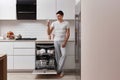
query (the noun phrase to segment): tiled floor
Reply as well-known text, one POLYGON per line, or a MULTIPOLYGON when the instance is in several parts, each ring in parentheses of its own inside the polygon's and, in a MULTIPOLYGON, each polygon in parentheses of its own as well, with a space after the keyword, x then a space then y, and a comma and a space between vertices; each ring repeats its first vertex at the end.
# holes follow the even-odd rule
POLYGON ((76 80, 75 74, 74 73, 70 73, 64 74, 66 75, 62 78, 58 78, 54 75, 34 75, 30 73, 8 73, 8 80, 76 80))

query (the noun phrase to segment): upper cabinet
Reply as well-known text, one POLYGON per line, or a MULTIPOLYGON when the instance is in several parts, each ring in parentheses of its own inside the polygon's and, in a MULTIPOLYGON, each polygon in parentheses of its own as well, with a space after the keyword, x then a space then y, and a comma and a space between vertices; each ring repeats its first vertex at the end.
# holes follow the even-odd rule
MULTIPOLYGON (((41 20, 52 19, 56 19, 56 12, 60 10, 64 11, 65 14, 64 19, 72 19, 72 20, 74 19, 75 11, 75 0, 36 0, 37 2, 37 20, 41 20)), ((16 4, 17 0, 0 0, 0 20, 16 20, 16 4)))
POLYGON ((56 0, 37 0, 37 20, 46 19, 56 19, 56 13, 55 15, 56 11, 56 0))
POLYGON ((0 20, 16 20, 16 0, 0 0, 0 20))
POLYGON ((60 10, 64 11, 65 14, 64 19, 74 19, 75 17, 74 18, 75 12, 75 0, 37 0, 37 18, 38 20, 45 19, 56 19, 56 12, 60 10))
POLYGON ((75 17, 75 0, 57 0, 57 11, 60 10, 62 10, 64 13, 64 19, 74 19, 75 17))

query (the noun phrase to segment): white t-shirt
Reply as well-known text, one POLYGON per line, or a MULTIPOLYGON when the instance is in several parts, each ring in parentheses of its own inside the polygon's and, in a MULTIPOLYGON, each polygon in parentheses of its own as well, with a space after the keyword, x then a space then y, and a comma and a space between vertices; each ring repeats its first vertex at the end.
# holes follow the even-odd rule
POLYGON ((53 33, 54 35, 54 41, 63 41, 65 39, 66 33, 66 29, 70 28, 69 25, 70 24, 66 21, 61 22, 61 23, 58 21, 54 21, 51 25, 51 27, 54 27, 53 33))

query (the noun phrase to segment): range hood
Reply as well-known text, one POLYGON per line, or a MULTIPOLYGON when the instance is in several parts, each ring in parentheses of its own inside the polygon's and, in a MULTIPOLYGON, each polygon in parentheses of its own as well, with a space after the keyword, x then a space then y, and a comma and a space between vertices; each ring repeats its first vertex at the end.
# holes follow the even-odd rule
POLYGON ((16 4, 17 10, 17 19, 20 20, 36 20, 36 0, 17 0, 17 6, 16 4))

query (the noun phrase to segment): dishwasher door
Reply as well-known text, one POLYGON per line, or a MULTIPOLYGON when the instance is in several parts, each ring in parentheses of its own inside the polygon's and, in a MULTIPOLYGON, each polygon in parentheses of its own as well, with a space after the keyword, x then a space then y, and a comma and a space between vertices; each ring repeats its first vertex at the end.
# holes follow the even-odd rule
POLYGON ((57 74, 56 68, 57 64, 56 66, 55 56, 55 52, 54 45, 53 43, 36 43, 36 47, 35 62, 35 71, 34 69, 33 74, 57 74))
POLYGON ((41 70, 34 70, 32 74, 57 74, 57 71, 55 70, 51 70, 43 69, 41 70))

